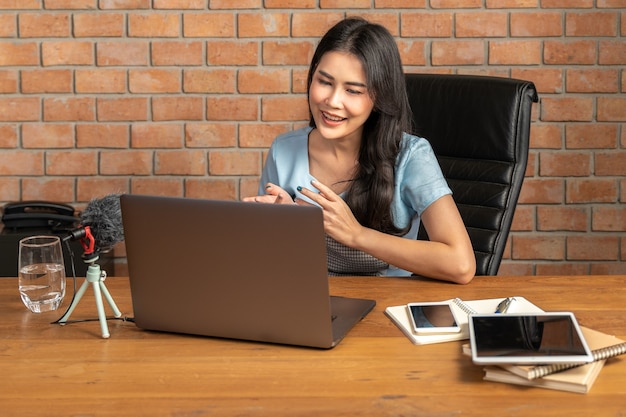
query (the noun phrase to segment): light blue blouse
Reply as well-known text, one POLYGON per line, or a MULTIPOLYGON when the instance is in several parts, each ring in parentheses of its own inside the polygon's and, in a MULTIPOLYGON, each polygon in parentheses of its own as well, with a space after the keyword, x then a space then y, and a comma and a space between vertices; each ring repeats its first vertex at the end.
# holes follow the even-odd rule
MULTIPOLYGON (((401 229, 411 223, 411 229, 403 237, 410 239, 416 239, 420 222, 420 214, 432 203, 443 196, 451 193, 431 146, 426 139, 404 133, 395 167, 395 189, 391 208, 395 224, 401 229)), ((259 195, 265 194, 265 184, 271 182, 281 187, 294 198, 299 198, 312 202, 296 190, 298 186, 316 190, 309 184, 314 178, 309 171, 308 144, 308 135, 313 128, 305 127, 294 131, 287 132, 277 137, 271 145, 259 185, 259 195)), ((411 273, 389 265, 389 268, 378 272, 379 275, 403 276, 411 273)))

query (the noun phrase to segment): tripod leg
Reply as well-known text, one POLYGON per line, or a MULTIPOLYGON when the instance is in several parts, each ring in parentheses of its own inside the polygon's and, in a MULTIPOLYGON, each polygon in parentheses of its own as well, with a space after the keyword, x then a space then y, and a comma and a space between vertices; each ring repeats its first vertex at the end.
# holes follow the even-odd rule
POLYGON ((72 303, 65 314, 63 316, 59 321, 60 324, 66 323, 75 308, 78 304, 86 290, 89 283, 86 279, 77 292, 75 297, 72 303))
POLYGON ((99 319, 101 327, 102 335, 103 338, 109 338, 110 336, 107 323, 102 300, 102 295, 100 285, 96 282, 92 282, 99 319))
POLYGON ((114 313, 114 317, 118 318, 122 316, 121 312, 114 301, 107 288, 103 281, 100 281, 100 288, 106 299, 108 303, 112 309, 114 313))

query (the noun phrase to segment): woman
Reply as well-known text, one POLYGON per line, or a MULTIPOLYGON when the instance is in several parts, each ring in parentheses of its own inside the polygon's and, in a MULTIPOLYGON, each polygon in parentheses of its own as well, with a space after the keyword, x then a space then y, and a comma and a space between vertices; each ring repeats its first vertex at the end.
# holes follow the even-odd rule
POLYGON ((328 267, 330 275, 386 275, 397 276, 414 274, 463 284, 471 281, 475 271, 475 258, 468 235, 431 147, 425 139, 410 135, 411 113, 406 92, 402 64, 394 38, 385 28, 358 18, 350 18, 337 23, 321 40, 312 59, 307 80, 310 115, 310 126, 278 136, 271 146, 262 175, 259 196, 243 199, 247 201, 288 204, 315 204, 322 207, 328 246, 328 267), (417 241, 416 236, 421 220, 429 235, 430 241, 417 241))

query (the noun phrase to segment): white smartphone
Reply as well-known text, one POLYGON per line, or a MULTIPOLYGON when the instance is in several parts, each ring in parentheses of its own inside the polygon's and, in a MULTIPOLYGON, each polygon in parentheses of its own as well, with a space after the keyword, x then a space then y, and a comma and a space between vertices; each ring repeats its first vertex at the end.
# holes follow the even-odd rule
POLYGON ((408 311, 413 330, 417 334, 429 335, 436 334, 446 334, 459 333, 461 329, 455 316, 450 302, 422 302, 420 303, 411 303, 407 304, 408 311))

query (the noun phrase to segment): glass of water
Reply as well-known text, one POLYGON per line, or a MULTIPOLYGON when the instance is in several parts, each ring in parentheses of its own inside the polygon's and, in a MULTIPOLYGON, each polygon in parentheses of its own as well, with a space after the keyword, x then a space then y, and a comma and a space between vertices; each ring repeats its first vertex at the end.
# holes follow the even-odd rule
POLYGON ((32 311, 36 313, 57 310, 65 295, 66 279, 61 243, 58 236, 41 236, 24 237, 19 243, 18 269, 19 273, 19 290, 23 303, 32 311))

